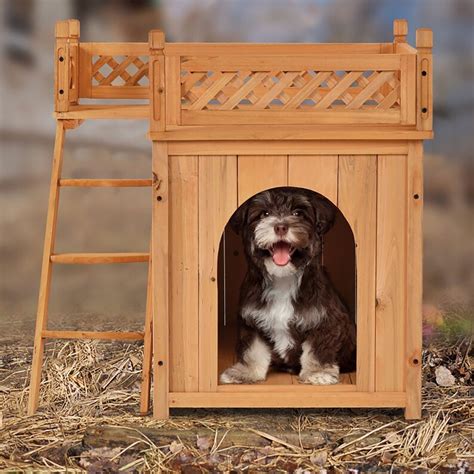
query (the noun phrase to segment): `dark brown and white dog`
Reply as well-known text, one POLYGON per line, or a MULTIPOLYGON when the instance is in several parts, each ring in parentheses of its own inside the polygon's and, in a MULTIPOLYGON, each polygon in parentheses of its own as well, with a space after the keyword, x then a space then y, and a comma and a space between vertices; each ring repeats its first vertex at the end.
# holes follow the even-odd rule
POLYGON ((231 226, 242 236, 248 265, 247 273, 241 288, 239 311, 240 336, 237 350, 238 362, 223 372, 220 377, 221 383, 252 383, 264 380, 270 367, 299 374, 300 382, 320 385, 338 383, 340 371, 354 370, 355 360, 355 325, 332 285, 321 263, 322 238, 334 222, 336 208, 330 201, 313 192, 297 188, 279 188, 257 194, 238 209, 231 219, 231 226))

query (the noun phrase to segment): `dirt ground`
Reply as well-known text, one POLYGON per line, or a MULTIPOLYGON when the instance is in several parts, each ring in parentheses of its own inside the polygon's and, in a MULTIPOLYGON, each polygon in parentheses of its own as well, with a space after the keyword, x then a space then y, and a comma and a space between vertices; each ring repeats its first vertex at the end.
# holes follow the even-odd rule
POLYGON ((419 421, 404 421, 402 410, 173 410, 171 419, 165 422, 138 415, 141 345, 89 341, 48 343, 39 413, 32 417, 25 416, 32 348, 20 327, 15 334, 0 340, 0 471, 23 472, 27 470, 107 472, 143 472, 167 470, 178 472, 412 472, 471 472, 474 468, 474 390, 472 386, 472 341, 463 340, 454 345, 432 344, 424 351, 423 419, 419 421), (438 385, 435 372, 441 364, 456 378, 452 386, 443 388, 438 385))

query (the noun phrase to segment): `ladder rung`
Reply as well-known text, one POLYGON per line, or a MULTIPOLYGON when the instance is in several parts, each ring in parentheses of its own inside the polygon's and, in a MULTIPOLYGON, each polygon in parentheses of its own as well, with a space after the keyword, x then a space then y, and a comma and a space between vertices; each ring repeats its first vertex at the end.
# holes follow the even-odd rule
POLYGON ((106 332, 84 331, 67 331, 47 330, 43 330, 42 335, 43 338, 68 339, 88 339, 111 340, 143 340, 145 335, 141 332, 106 332))
POLYGON ((64 187, 149 187, 153 184, 151 179, 59 179, 59 186, 64 187))
POLYGON ((126 263, 149 262, 149 253, 63 253, 61 254, 53 254, 50 258, 52 263, 71 264, 98 264, 121 263, 126 263))

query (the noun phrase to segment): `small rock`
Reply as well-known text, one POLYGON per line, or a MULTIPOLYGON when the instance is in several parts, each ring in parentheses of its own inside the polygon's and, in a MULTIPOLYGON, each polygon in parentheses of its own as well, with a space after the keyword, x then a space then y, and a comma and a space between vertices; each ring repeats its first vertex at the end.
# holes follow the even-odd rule
POLYGON ((327 461, 328 455, 327 449, 313 454, 310 458, 310 462, 313 464, 321 467, 325 465, 327 461))
POLYGON ((444 387, 448 387, 454 385, 456 381, 455 378, 450 371, 450 370, 443 366, 440 366, 435 369, 436 383, 440 386, 444 387))
POLYGON ((204 451, 208 451, 210 448, 212 444, 212 442, 211 438, 204 436, 199 436, 198 434, 197 439, 197 443, 196 443, 199 450, 204 451))

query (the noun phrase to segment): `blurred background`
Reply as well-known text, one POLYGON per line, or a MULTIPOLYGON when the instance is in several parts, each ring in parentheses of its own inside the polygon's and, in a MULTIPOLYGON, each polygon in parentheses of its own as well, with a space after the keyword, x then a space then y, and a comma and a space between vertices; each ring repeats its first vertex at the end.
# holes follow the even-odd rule
MULTIPOLYGON (((424 297, 426 318, 437 323, 448 312, 460 312, 470 318, 474 312, 474 175, 473 148, 474 116, 474 0, 467 0, 73 0, 0 0, 0 335, 31 333, 35 317, 54 137, 53 102, 53 66, 54 24, 57 19, 78 18, 81 22, 81 40, 86 41, 146 41, 149 29, 158 28, 165 30, 167 41, 342 42, 392 42, 392 19, 408 18, 410 29, 409 42, 414 45, 415 27, 430 27, 434 30, 435 140, 426 143, 424 237, 424 297)), ((90 328, 91 324, 118 329, 142 326, 145 302, 146 264, 110 266, 58 266, 54 268, 50 309, 51 327, 90 328)), ((56 252, 102 251, 148 251, 150 230, 150 193, 145 189, 65 189, 61 195, 56 252)), ((67 136, 63 177, 148 177, 150 173, 150 144, 146 138, 147 122, 87 122, 67 136)))

